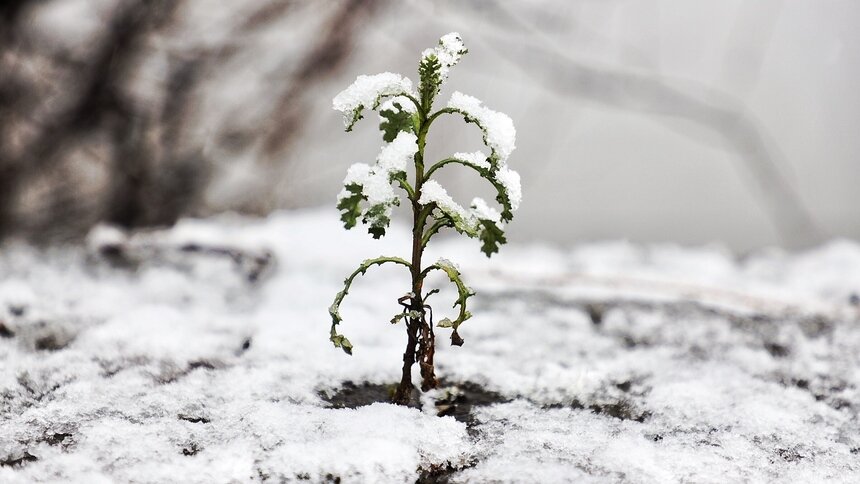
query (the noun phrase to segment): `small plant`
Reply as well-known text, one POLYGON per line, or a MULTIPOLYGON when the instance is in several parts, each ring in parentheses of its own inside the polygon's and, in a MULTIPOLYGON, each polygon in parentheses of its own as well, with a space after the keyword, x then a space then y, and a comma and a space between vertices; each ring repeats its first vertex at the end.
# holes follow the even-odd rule
POLYGON ((436 327, 452 329, 451 345, 461 346, 463 342, 457 328, 472 315, 467 309, 467 299, 474 294, 463 282, 457 266, 444 258, 423 268, 422 255, 432 237, 447 227, 481 241, 481 250, 489 257, 506 241, 503 229, 521 202, 520 175, 507 167, 507 159, 515 147, 515 129, 508 115, 488 109, 476 98, 457 92, 453 93, 446 107, 433 112, 433 103, 450 71, 467 51, 458 33, 449 33, 441 38, 437 47, 424 50, 418 68, 420 82, 416 93, 409 79, 390 72, 370 76, 362 75, 333 99, 333 108, 343 113, 347 132, 363 117, 364 108, 378 110, 385 144, 373 165, 358 163, 349 168, 337 205, 345 228, 351 229, 360 219, 374 238, 381 238, 389 225, 393 208, 401 203, 395 188, 402 189, 412 209, 413 219, 411 260, 383 256, 366 260, 344 281, 345 288, 337 294, 329 310, 332 320, 330 339, 334 345, 351 354, 354 345, 336 330, 342 319, 338 310, 354 279, 372 266, 390 263, 404 266, 411 272, 412 290, 398 300, 402 310, 390 320, 393 325, 404 320, 408 337, 403 359, 402 379, 393 398, 395 403, 408 404, 413 390, 411 369, 415 361, 419 363, 423 392, 438 386, 434 368, 435 338, 433 324, 433 310, 426 302, 438 289, 424 293, 424 279, 433 271, 443 271, 457 288, 458 296, 453 306, 460 309, 455 319, 445 318, 437 322, 436 327), (432 123, 444 114, 461 115, 466 122, 477 125, 490 152, 460 153, 428 165, 424 158, 426 138, 432 123), (482 198, 474 198, 469 211, 457 204, 432 177, 442 167, 458 164, 473 170, 493 185, 501 211, 491 208, 482 198))

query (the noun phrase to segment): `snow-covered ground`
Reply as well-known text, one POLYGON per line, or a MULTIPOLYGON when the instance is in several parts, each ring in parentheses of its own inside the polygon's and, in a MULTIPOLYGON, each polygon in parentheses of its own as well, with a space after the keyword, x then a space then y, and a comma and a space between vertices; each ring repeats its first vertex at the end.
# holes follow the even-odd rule
MULTIPOLYGON (((429 248, 429 262, 443 256, 460 263, 465 280, 479 293, 472 301, 474 317, 462 326, 463 348, 448 346, 446 329, 438 332, 437 372, 447 387, 423 396, 421 410, 379 403, 350 408, 361 388, 378 390, 398 380, 406 330, 387 321, 399 310, 395 300, 409 289, 408 276, 401 267, 374 268, 357 281, 342 307, 342 332, 355 344, 353 357, 330 345, 328 308, 344 277, 365 257, 405 254, 410 246, 406 227, 395 226, 382 242, 340 227, 334 210, 277 213, 262 221, 229 217, 183 222, 171 230, 128 237, 104 227, 93 232, 89 247, 42 250, 11 244, 0 252, 0 482, 231 482, 270 481, 413 482, 418 479, 454 482, 860 482, 860 244, 840 240, 798 255, 769 250, 738 260, 719 248, 644 247, 623 243, 594 244, 566 250, 543 246, 506 246, 488 261, 472 240, 441 239, 429 248)), ((431 280, 445 289, 431 300, 438 319, 452 312, 453 292, 441 278, 431 280)))

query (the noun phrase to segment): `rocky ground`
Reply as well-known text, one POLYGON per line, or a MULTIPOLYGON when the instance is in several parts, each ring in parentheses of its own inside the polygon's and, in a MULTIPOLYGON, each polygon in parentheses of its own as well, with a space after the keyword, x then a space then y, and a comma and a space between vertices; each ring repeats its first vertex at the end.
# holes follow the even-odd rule
MULTIPOLYGON (((447 346, 447 330, 439 330, 437 361, 443 388, 418 396, 410 409, 385 403, 398 374, 405 338, 403 327, 388 324, 409 284, 403 268, 374 268, 357 281, 342 309, 344 332, 356 346, 352 357, 330 346, 327 309, 342 280, 365 257, 403 254, 409 246, 407 229, 398 226, 380 243, 359 232, 343 232, 331 210, 278 213, 262 221, 231 217, 183 222, 171 230, 129 235, 104 227, 94 230, 86 247, 42 249, 11 243, 0 249, 0 482, 276 482, 302 480, 344 482, 860 482, 860 244, 840 240, 798 255, 770 249, 739 259, 716 247, 692 248, 605 243, 565 249, 535 245, 503 247, 501 255, 487 261, 473 241, 442 240, 430 249, 430 260, 442 256, 456 261, 478 295, 472 299, 474 318, 462 325, 463 348, 447 346)), ((438 318, 452 311, 453 292, 440 277, 429 282, 445 289, 432 302, 438 318)))

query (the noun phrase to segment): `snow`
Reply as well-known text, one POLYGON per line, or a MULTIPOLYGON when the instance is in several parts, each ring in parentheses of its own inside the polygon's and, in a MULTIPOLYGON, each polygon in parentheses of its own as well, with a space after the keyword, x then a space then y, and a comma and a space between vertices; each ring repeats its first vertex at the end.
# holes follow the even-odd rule
MULTIPOLYGON (((401 112, 416 113, 417 108, 411 100, 403 96, 395 96, 397 97, 390 98, 381 104, 378 110, 381 113, 383 111, 391 111, 397 113, 401 112), (400 107, 395 106, 395 104, 399 105, 400 107)), ((380 113, 379 117, 380 122, 387 120, 380 113)))
POLYGON ((446 80, 450 72, 450 68, 456 65, 467 51, 462 40, 457 32, 451 32, 441 37, 438 46, 425 50, 422 54, 422 61, 432 55, 436 57, 439 62, 440 68, 440 75, 442 83, 446 80))
MULTIPOLYGON (((371 173, 372 169, 370 165, 363 163, 355 163, 348 168, 346 177, 344 178, 343 185, 346 186, 355 184, 360 185, 364 185, 371 173)), ((344 190, 339 197, 340 200, 347 192, 344 190)))
POLYGON ((491 168, 491 164, 487 160, 487 155, 481 151, 476 151, 471 153, 465 153, 461 152, 455 153, 452 157, 456 159, 462 160, 468 163, 483 169, 489 170, 491 168))
POLYGON ((494 174, 495 179, 503 186, 511 204, 512 211, 516 211, 520 206, 522 198, 522 192, 520 179, 520 175, 515 171, 510 169, 505 166, 500 166, 494 174))
POLYGON ((344 117, 344 122, 347 127, 351 126, 357 114, 364 108, 375 108, 383 96, 396 96, 402 94, 413 94, 411 80, 398 74, 387 72, 374 75, 359 75, 353 83, 334 97, 332 104, 334 109, 343 113, 344 117))
POLYGON ((378 172, 387 172, 389 175, 400 172, 405 172, 408 164, 413 158, 418 149, 417 142, 417 136, 411 132, 400 131, 392 142, 383 147, 377 159, 378 172))
POLYGON ((515 148, 516 136, 516 130, 510 117, 503 113, 492 110, 482 105, 481 101, 474 97, 455 91, 449 101, 447 107, 455 109, 476 120, 484 133, 486 143, 499 158, 503 162, 507 160, 515 148))
POLYGON ((381 205, 384 209, 380 214, 387 219, 391 216, 392 207, 399 203, 399 199, 391 184, 392 177, 399 173, 405 173, 408 163, 412 161, 414 156, 418 149, 416 136, 412 133, 400 131, 396 138, 382 148, 373 166, 361 163, 354 164, 349 168, 343 183, 344 187, 338 195, 338 201, 352 195, 346 187, 355 184, 362 186, 362 193, 370 207, 381 205))
POLYGON ((451 217, 462 229, 472 233, 479 229, 479 220, 489 220, 502 228, 501 215, 497 210, 489 206, 486 201, 479 197, 475 197, 472 201, 471 207, 468 211, 456 202, 439 183, 434 180, 428 180, 422 185, 419 203, 425 205, 435 203, 440 210, 451 217))
POLYGON ((434 203, 438 206, 438 208, 456 220, 461 220, 470 227, 475 225, 475 221, 470 220, 469 213, 453 199, 441 185, 436 180, 428 180, 421 186, 421 195, 418 200, 421 205, 428 205, 434 203))
MULTIPOLYGON (((478 294, 469 300, 473 317, 458 329, 466 341, 462 348, 447 345, 447 330, 438 329, 437 374, 447 382, 470 382, 499 396, 471 409, 472 423, 435 415, 445 389, 425 393, 421 410, 380 403, 354 408, 334 408, 324 399, 348 381, 383 385, 398 381, 404 341, 403 326, 388 323, 410 281, 402 267, 374 267, 354 285, 341 310, 355 350, 351 357, 330 345, 327 309, 344 278, 366 257, 407 254, 411 241, 408 228, 395 222, 382 241, 343 229, 334 210, 280 212, 260 220, 223 216, 207 220, 183 220, 172 229, 128 234, 105 227, 95 230, 87 245, 42 249, 8 243, 0 253, 0 482, 248 482, 271 481, 414 482, 420 474, 450 469, 449 482, 857 482, 860 478, 860 303, 860 243, 840 239, 800 254, 773 249, 737 259, 722 248, 601 242, 570 248, 510 244, 489 261, 471 239, 441 237, 428 247, 427 261, 456 256, 465 282, 478 294)), ((451 315, 455 294, 442 273, 434 273, 425 286, 443 289, 431 299, 438 320, 451 315)))
POLYGON ((472 201, 471 208, 472 215, 478 219, 491 221, 501 226, 501 216, 498 211, 488 205, 486 201, 479 197, 475 197, 472 201))

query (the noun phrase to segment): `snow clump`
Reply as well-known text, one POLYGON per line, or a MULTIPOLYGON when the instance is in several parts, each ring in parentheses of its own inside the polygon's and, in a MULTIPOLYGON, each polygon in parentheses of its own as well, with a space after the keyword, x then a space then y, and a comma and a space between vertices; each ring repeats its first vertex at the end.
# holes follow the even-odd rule
POLYGON ((451 67, 455 66, 460 60, 464 54, 468 52, 460 36, 457 32, 452 32, 440 38, 439 45, 433 48, 426 49, 422 54, 422 63, 431 56, 435 56, 439 62, 440 66, 439 73, 443 83, 447 78, 451 67))
POLYGON ((349 169, 343 183, 345 187, 338 196, 338 202, 352 194, 346 187, 353 185, 361 185, 361 194, 367 201, 370 207, 381 206, 382 215, 390 218, 392 207, 400 203, 391 185, 391 178, 405 172, 408 163, 413 157, 417 151, 417 138, 413 133, 405 132, 400 132, 392 142, 383 147, 373 167, 362 163, 353 164, 349 169))
POLYGON ((447 107, 461 112, 468 120, 477 122, 484 133, 486 143, 493 151, 500 161, 506 161, 515 148, 516 130, 510 117, 503 113, 492 110, 482 105, 481 101, 474 97, 456 91, 452 95, 447 107))
POLYGON ((374 75, 359 75, 353 83, 334 97, 332 103, 334 109, 343 113, 344 121, 348 131, 361 116, 361 112, 365 107, 376 108, 383 97, 407 94, 413 94, 412 87, 412 82, 409 78, 390 72, 386 72, 374 75))

